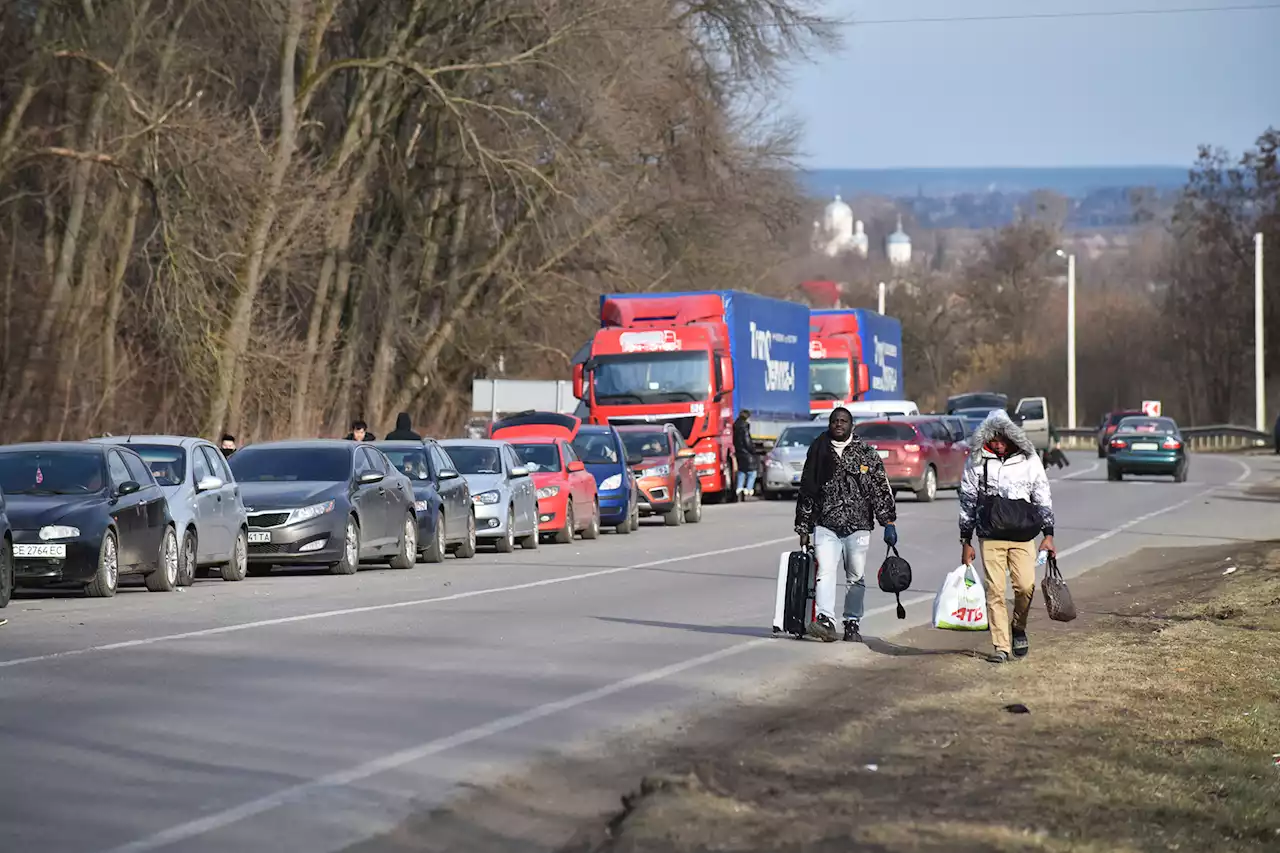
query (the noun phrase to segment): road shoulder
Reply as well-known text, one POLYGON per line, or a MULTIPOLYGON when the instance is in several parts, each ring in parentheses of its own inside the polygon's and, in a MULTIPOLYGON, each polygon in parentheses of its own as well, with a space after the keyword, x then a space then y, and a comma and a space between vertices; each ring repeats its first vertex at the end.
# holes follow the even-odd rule
POLYGON ((889 640, 867 637, 867 653, 815 670, 778 700, 740 705, 658 737, 633 736, 587 754, 547 760, 532 771, 405 822, 392 833, 351 848, 351 853, 553 851, 849 850, 851 842, 876 851, 1110 851, 1184 848, 1249 851, 1271 849, 1280 837, 1280 771, 1270 756, 1280 752, 1280 673, 1262 662, 1280 659, 1280 543, 1252 543, 1204 548, 1149 549, 1070 580, 1082 616, 1070 624, 1050 622, 1038 594, 1030 628, 1033 650, 1028 660, 996 668, 982 660, 988 637, 918 628, 889 640), (1018 704, 1031 713, 1007 712, 1018 704))

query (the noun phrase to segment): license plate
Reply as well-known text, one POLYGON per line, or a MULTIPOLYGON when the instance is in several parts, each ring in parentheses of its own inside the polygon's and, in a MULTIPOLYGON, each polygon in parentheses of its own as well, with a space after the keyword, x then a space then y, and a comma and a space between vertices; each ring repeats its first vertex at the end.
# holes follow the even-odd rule
POLYGON ((887 450, 877 450, 876 452, 882 460, 889 458, 890 452, 887 450))
POLYGON ((1157 443, 1149 442, 1137 442, 1132 445, 1132 449, 1136 451, 1152 451, 1156 450, 1160 447, 1157 443))
POLYGON ((66 544, 17 544, 12 547, 15 558, 38 558, 61 559, 66 557, 66 544))
POLYGON ((271 534, 269 531, 259 532, 251 532, 248 533, 248 542, 252 544, 269 543, 271 542, 271 534))

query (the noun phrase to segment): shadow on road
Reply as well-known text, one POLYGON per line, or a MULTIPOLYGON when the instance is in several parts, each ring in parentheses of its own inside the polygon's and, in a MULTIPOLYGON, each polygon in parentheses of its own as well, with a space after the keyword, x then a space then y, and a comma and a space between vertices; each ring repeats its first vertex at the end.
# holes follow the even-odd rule
POLYGON ((772 636, 772 631, 770 627, 751 626, 729 626, 699 625, 683 623, 633 619, 614 617, 594 617, 601 621, 647 627, 652 627, 686 631, 698 633, 721 634, 734 636, 765 637, 772 636))
POLYGON ((949 656, 986 657, 971 649, 954 648, 936 649, 931 649, 895 644, 877 637, 863 636, 863 644, 871 651, 878 654, 894 657, 921 656, 949 656))

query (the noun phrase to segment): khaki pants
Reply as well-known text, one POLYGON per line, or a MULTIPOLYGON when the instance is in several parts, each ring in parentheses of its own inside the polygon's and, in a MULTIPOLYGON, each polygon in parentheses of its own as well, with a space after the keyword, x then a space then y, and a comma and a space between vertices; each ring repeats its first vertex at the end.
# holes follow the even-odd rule
POLYGON ((980 545, 983 566, 989 625, 993 645, 997 651, 1012 653, 1011 630, 1025 631, 1035 585, 1036 546, 1034 541, 1022 542, 983 540, 980 545), (1014 592, 1014 612, 1010 621, 1006 598, 1006 577, 1011 579, 1014 592))

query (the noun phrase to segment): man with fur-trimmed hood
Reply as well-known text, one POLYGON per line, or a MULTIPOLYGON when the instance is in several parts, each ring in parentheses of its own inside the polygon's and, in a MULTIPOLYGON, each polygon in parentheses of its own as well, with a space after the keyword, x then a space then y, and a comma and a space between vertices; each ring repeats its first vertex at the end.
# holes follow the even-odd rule
POLYGON ((1025 629, 1035 586, 1036 555, 1035 536, 1043 534, 1041 549, 1054 554, 1054 516, 1048 479, 1038 453, 1029 438, 1004 410, 993 410, 970 438, 971 451, 961 480, 959 521, 963 564, 973 566, 976 554, 971 540, 976 531, 982 554, 989 624, 994 650, 991 662, 1006 663, 1011 656, 1024 657, 1030 649, 1025 629), (1006 577, 1011 579, 1015 595, 1013 614, 1010 618, 1005 597, 1006 577))

